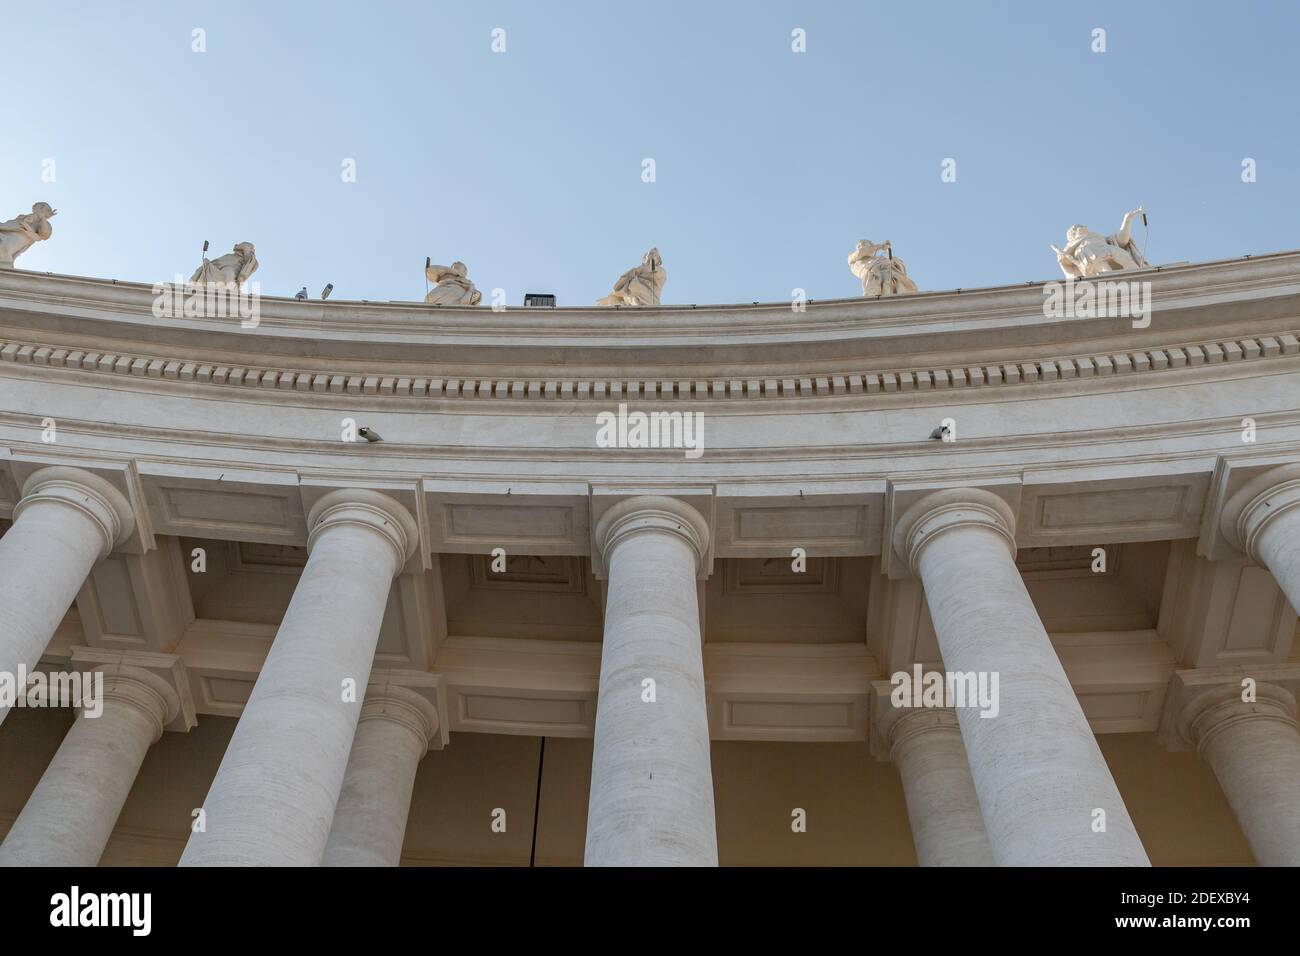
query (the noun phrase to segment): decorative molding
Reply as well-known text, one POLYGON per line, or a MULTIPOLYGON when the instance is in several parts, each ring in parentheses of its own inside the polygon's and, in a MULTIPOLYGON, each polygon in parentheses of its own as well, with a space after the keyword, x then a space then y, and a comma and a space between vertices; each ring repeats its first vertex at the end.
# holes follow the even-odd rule
POLYGON ((542 401, 560 399, 607 403, 703 400, 803 399, 1039 384, 1078 379, 1118 377, 1300 354, 1300 330, 1252 337, 1204 340, 1155 348, 1049 356, 968 365, 867 370, 851 368, 816 376, 796 370, 758 376, 723 373, 719 376, 664 379, 598 377, 570 379, 513 375, 502 377, 459 376, 338 369, 326 371, 214 363, 188 357, 72 348, 36 342, 0 341, 0 360, 38 367, 71 369, 120 377, 176 381, 180 383, 305 394, 400 397, 446 400, 542 401))
POLYGON ((1296 722, 1296 697, 1300 692, 1300 664, 1282 664, 1227 667, 1177 671, 1170 676, 1168 692, 1158 731, 1158 739, 1168 749, 1181 752, 1196 749, 1203 743, 1205 731, 1214 732, 1215 725, 1223 721, 1258 719, 1282 720, 1294 726, 1296 722), (1254 691, 1254 700, 1243 699, 1247 680, 1254 691))

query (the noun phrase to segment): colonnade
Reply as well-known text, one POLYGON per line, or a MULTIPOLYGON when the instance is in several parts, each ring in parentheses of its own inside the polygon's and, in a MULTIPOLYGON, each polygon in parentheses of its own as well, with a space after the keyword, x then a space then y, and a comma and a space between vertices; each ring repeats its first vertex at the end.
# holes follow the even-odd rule
MULTIPOLYGON (((1014 517, 1006 503, 987 490, 959 489, 933 492, 911 506, 895 524, 894 552, 922 582, 947 671, 999 675, 999 715, 987 720, 975 708, 901 713, 888 727, 889 755, 899 768, 919 861, 924 865, 1148 865, 1147 855, 1015 564, 1014 517)), ((438 727, 437 712, 409 688, 369 679, 389 589, 419 543, 417 525, 405 506, 378 491, 342 490, 326 494, 309 513, 309 559, 203 805, 203 824, 191 834, 180 865, 395 865, 399 859, 416 769, 438 727)), ((600 517, 594 536, 608 579, 585 851, 587 865, 717 865, 718 859, 697 586, 708 553, 709 525, 679 498, 643 496, 623 500, 600 517)), ((0 865, 95 865, 146 754, 176 713, 175 693, 146 670, 108 666, 102 717, 79 717, 0 848, 0 865)), ((52 466, 30 476, 0 547, 0 672, 34 667, 94 563, 126 539, 135 523, 129 503, 109 482, 79 469, 52 466)), ((1260 862, 1300 864, 1300 741, 1295 701, 1286 689, 1265 684, 1258 701, 1242 703, 1226 684, 1223 692, 1199 696, 1187 717, 1188 732, 1213 768, 1260 862)), ((1286 466, 1260 477, 1231 501, 1224 517, 1231 539, 1274 576, 1294 605, 1300 605, 1300 469, 1286 466)))

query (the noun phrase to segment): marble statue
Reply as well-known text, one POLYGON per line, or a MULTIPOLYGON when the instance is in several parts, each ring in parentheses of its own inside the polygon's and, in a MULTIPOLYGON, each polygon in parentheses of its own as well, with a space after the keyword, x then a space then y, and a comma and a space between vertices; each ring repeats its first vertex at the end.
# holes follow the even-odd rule
POLYGON ((892 256, 892 248, 889 239, 879 245, 866 239, 859 241, 847 261, 851 272, 860 279, 864 296, 878 296, 918 292, 917 285, 908 277, 906 266, 902 260, 892 256))
POLYGON ((31 213, 20 215, 10 221, 0 222, 0 268, 13 268, 15 259, 38 241, 49 239, 52 233, 52 228, 49 221, 57 212, 44 202, 38 202, 33 205, 31 213))
POLYGON ((1115 234, 1106 236, 1093 232, 1083 225, 1072 225, 1067 232, 1067 243, 1064 249, 1059 249, 1054 245, 1049 246, 1056 253, 1059 265, 1067 277, 1086 278, 1106 272, 1148 267, 1148 263, 1132 236, 1132 225, 1139 216, 1145 221, 1144 209, 1140 206, 1125 215, 1120 228, 1115 234))
POLYGON ((259 265, 255 257, 255 249, 253 243, 242 242, 235 245, 232 252, 212 260, 205 257, 202 263, 190 278, 190 283, 197 286, 220 285, 232 284, 237 289, 257 271, 259 265))
POLYGON ((455 260, 450 266, 426 263, 426 277, 436 285, 426 296, 426 303, 442 305, 477 305, 481 300, 482 294, 468 278, 466 264, 455 260))
POLYGON ((649 306, 661 304, 660 298, 666 279, 662 259, 657 248, 653 248, 645 254, 640 265, 622 274, 615 284, 611 294, 599 300, 596 306, 649 306))

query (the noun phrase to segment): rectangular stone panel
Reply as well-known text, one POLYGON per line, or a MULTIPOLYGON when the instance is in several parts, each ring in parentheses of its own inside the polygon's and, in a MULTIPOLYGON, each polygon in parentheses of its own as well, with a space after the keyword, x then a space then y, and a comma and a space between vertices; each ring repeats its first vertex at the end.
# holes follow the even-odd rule
POLYGON ((195 488, 163 487, 159 498, 163 530, 174 533, 193 531, 230 532, 235 530, 292 533, 288 499, 284 496, 246 492, 230 493, 195 488))
POLYGON ((731 701, 726 709, 726 728, 730 731, 787 729, 791 728, 852 730, 854 706, 848 701, 824 702, 731 701))
POLYGON ((450 504, 445 507, 444 515, 446 540, 453 543, 500 544, 514 540, 553 541, 571 542, 573 536, 573 525, 570 507, 473 504, 450 504))
POLYGON ((1112 527, 1144 523, 1160 523, 1177 522, 1181 516, 1188 490, 1187 486, 1161 486, 1112 492, 1080 493, 1041 497, 1039 503, 1039 528, 1053 530, 1112 527))

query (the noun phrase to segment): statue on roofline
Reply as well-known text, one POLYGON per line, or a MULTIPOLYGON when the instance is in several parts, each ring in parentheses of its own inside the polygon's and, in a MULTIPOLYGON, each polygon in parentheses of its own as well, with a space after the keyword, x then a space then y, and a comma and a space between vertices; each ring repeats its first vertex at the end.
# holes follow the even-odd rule
POLYGON ((848 256, 848 265, 852 273, 860 279, 864 296, 885 296, 918 292, 917 285, 908 277, 906 266, 902 260, 893 256, 891 243, 888 239, 880 245, 865 239, 858 242, 853 253, 848 256))
POLYGON ((203 287, 210 286, 230 286, 237 289, 250 278, 259 267, 253 243, 241 242, 235 245, 232 252, 211 260, 205 257, 189 280, 192 285, 203 287))
POLYGON ((58 213, 45 202, 38 202, 33 205, 31 213, 20 215, 11 220, 0 222, 0 268, 13 268, 15 259, 38 241, 49 239, 53 233, 49 220, 58 213))
POLYGON ((1145 225, 1146 217, 1142 206, 1125 214, 1120 229, 1114 234, 1107 236, 1092 231, 1082 224, 1073 225, 1067 232, 1067 243, 1064 249, 1059 249, 1054 245, 1049 246, 1057 256, 1058 263, 1067 277, 1087 278, 1106 272, 1149 267, 1148 262, 1132 237, 1132 227, 1136 218, 1141 217, 1145 225))
POLYGON ((426 296, 426 303, 442 305, 477 305, 481 300, 482 294, 468 278, 466 264, 456 260, 449 266, 434 264, 426 258, 426 277, 436 285, 426 296))
POLYGON ((608 307, 637 306, 652 306, 661 304, 660 297, 666 281, 666 274, 658 248, 652 248, 645 255, 640 265, 622 274, 615 284, 611 294, 599 300, 595 305, 608 307))

